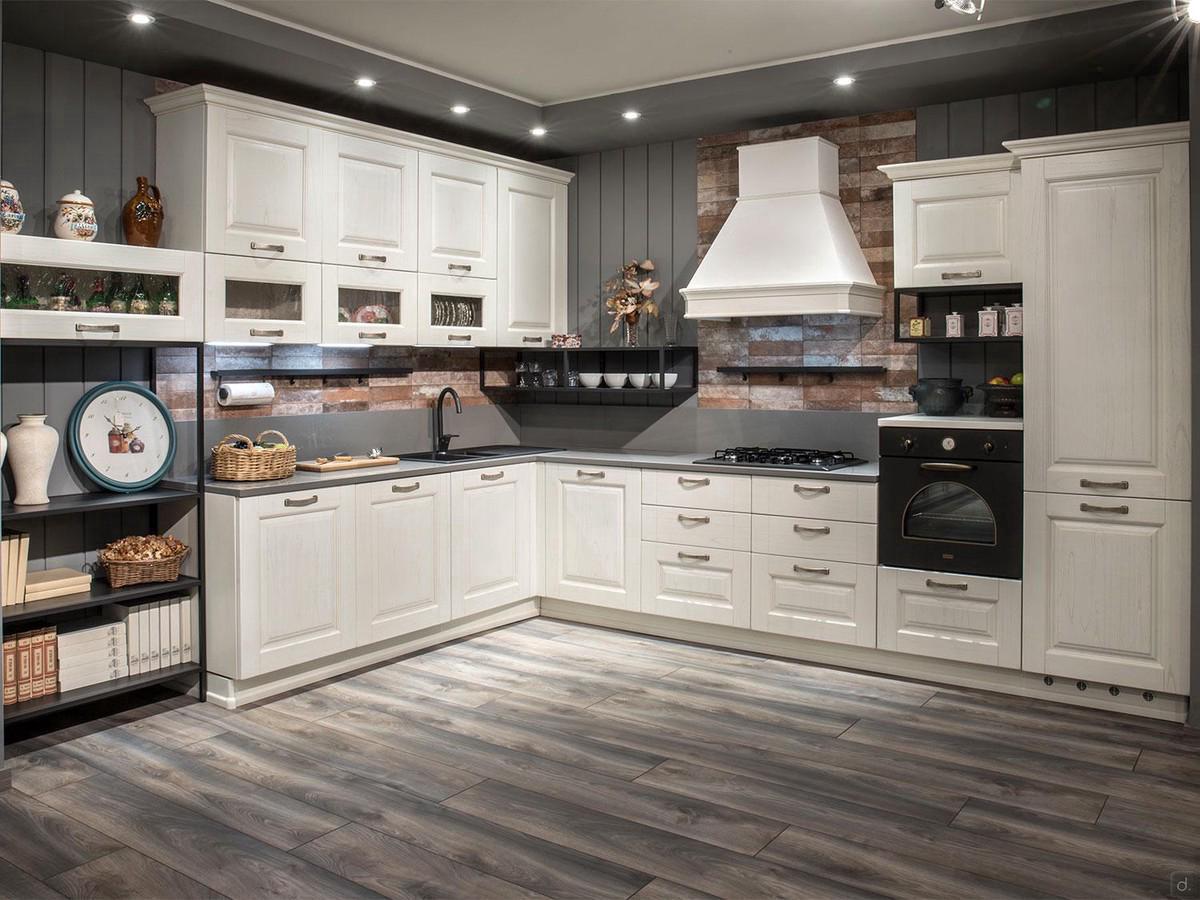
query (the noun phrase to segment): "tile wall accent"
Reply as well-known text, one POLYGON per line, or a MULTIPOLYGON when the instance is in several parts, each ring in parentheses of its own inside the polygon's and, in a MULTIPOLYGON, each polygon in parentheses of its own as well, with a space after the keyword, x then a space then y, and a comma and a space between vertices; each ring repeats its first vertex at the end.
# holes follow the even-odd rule
MULTIPOLYGON (((914 409, 906 388, 916 380, 916 347, 894 343, 890 293, 885 295, 883 319, 875 320, 846 316, 753 318, 699 322, 700 372, 699 404, 703 408, 904 412, 914 409), (882 365, 888 369, 884 374, 839 376, 830 381, 824 376, 751 376, 747 383, 741 376, 716 373, 718 365, 882 365)), ((840 188, 842 204, 878 283, 892 289, 892 192, 890 183, 876 166, 916 160, 916 118, 912 109, 868 115, 832 119, 704 137, 698 140, 697 161, 698 195, 698 257, 702 259, 732 208, 738 192, 737 146, 819 135, 839 145, 840 188)))

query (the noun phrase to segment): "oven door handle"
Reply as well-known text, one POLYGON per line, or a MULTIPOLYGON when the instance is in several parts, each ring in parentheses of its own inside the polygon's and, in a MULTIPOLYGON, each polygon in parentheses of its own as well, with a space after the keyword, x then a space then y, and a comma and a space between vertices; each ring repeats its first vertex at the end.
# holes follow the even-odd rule
POLYGON ((925 471, 948 472, 968 472, 976 470, 976 466, 968 464, 947 462, 924 462, 920 464, 920 468, 925 471))

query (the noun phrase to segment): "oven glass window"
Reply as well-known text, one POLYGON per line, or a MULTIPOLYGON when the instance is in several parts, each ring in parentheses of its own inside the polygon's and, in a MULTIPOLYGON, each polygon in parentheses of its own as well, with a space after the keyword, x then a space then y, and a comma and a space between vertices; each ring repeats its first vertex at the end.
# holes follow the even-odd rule
POLYGON ((993 546, 997 543, 996 521, 990 506, 978 493, 966 486, 951 482, 936 482, 921 489, 910 500, 903 519, 903 533, 906 538, 978 544, 993 546))

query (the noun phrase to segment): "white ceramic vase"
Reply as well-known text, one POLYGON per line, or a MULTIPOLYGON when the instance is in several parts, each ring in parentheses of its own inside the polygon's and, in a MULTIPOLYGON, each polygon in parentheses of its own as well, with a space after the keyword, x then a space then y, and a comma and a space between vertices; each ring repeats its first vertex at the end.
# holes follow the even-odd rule
POLYGON ((35 505, 48 503, 47 487, 52 465, 57 451, 59 436, 54 428, 45 424, 46 415, 18 415, 19 424, 10 428, 7 433, 9 450, 12 454, 10 462, 16 486, 14 505, 35 505))
POLYGON ((1 468, 6 457, 7 449, 7 439, 4 433, 0 431, 0 466, 1 468))

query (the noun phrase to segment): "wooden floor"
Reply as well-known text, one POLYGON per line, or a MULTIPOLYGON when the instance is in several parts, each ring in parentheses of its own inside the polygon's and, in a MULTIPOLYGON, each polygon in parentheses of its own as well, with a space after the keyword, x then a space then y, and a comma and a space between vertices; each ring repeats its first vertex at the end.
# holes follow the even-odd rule
POLYGON ((971 691, 946 689, 536 618, 234 713, 199 703, 9 748, 14 789, 0 795, 0 895, 7 897, 453 897, 682 898, 703 897, 1085 897, 1168 896, 1171 872, 1200 872, 1200 734, 1168 724, 971 691))

